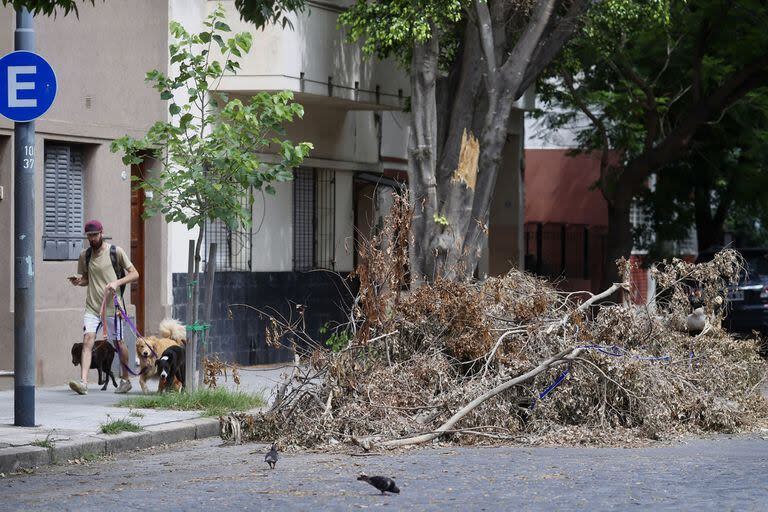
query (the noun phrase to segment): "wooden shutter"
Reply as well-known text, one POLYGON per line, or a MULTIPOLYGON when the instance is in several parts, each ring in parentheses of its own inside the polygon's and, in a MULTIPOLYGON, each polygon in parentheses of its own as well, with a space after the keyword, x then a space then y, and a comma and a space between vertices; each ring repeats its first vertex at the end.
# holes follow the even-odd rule
POLYGON ((84 187, 83 182, 83 153, 80 148, 68 145, 60 145, 46 144, 45 151, 43 256, 44 260, 70 260, 77 259, 82 248, 83 204, 84 187))

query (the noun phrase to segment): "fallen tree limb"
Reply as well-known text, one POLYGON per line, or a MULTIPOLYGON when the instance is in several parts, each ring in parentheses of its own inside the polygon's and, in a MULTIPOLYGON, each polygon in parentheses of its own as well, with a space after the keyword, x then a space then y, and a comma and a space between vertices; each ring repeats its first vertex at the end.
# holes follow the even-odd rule
POLYGON ((494 356, 501 344, 504 339, 508 336, 519 333, 521 331, 518 329, 513 329, 505 332, 500 336, 489 354, 486 359, 485 366, 484 364, 483 378, 486 375, 490 364, 494 356))
POLYGON ((610 296, 615 292, 620 289, 625 291, 629 291, 630 287, 628 282, 621 283, 615 283, 605 291, 593 296, 578 306, 576 310, 580 312, 584 311, 590 307, 594 302, 601 300, 610 296))
POLYGON ((282 403, 285 398, 285 394, 289 386, 292 382, 298 370, 300 361, 298 354, 294 354, 294 361, 291 370, 284 381, 280 385, 276 393, 275 399, 270 410, 274 410, 278 408, 282 403))
MULTIPOLYGON (((568 313, 563 317, 559 325, 564 327, 572 316, 577 312, 583 312, 596 302, 605 298, 609 297, 618 290, 630 291, 630 286, 628 282, 624 282, 622 283, 613 283, 611 287, 596 295, 590 294, 592 296, 578 306, 575 310, 568 313)), ((551 333, 557 324, 553 324, 547 329, 547 333, 551 333)), ((586 294, 590 292, 582 292, 586 294)))
POLYGON ((536 368, 520 376, 503 383, 476 398, 457 412, 434 432, 408 438, 392 440, 379 443, 379 446, 387 448, 395 448, 423 443, 431 441, 450 431, 463 417, 487 400, 512 387, 533 378, 551 367, 570 361, 579 355, 584 350, 581 348, 569 348, 553 356, 539 364, 536 368))

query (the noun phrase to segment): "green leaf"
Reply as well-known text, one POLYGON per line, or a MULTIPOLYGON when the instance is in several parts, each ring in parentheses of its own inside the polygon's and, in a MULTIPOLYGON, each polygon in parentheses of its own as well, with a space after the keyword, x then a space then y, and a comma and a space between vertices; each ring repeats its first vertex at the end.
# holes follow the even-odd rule
POLYGON ((230 32, 231 30, 229 26, 225 23, 220 21, 216 21, 214 25, 214 29, 225 32, 230 32))

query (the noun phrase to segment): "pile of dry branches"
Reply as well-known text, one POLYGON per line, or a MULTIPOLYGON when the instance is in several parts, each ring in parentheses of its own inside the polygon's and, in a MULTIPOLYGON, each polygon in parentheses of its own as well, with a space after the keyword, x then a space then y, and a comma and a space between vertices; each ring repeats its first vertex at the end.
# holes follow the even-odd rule
MULTIPOLYGON (((365 448, 406 446, 435 440, 463 443, 490 441, 628 443, 692 432, 733 432, 755 426, 766 418, 767 408, 759 388, 765 373, 765 362, 758 356, 754 340, 735 340, 718 326, 725 311, 725 287, 736 281, 744 265, 734 251, 724 251, 707 264, 695 265, 675 260, 653 270, 660 292, 656 307, 597 301, 629 287, 626 283, 617 284, 600 296, 564 294, 540 279, 518 271, 472 284, 439 280, 404 293, 408 209, 404 199, 398 197, 390 221, 365 248, 358 273, 362 288, 345 331, 350 342, 334 351, 323 349, 297 352, 296 364, 285 380, 270 411, 254 417, 236 414, 221 418, 223 439, 279 440, 283 445, 316 446, 353 442, 365 448), (692 293, 703 303, 708 319, 706 330, 695 337, 684 330, 692 293)), ((307 337, 287 324, 274 321, 287 331, 274 338, 307 337)))

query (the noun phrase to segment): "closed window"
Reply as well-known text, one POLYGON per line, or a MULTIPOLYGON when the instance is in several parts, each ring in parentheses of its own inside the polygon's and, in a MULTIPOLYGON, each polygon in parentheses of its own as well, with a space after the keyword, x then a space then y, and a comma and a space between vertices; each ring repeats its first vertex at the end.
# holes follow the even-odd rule
MULTIPOLYGON (((209 243, 216 243, 216 271, 251 271, 251 251, 253 234, 251 228, 240 228, 233 230, 228 228, 224 222, 218 220, 206 220, 205 244, 203 249, 205 261, 209 262, 209 243)), ((253 206, 250 200, 251 194, 247 193, 240 198, 240 204, 243 210, 250 212, 251 217, 253 217, 253 206)))
POLYGON ((44 198, 43 260, 77 260, 83 247, 83 208, 84 186, 83 166, 84 158, 82 147, 77 145, 45 143, 44 198))

